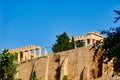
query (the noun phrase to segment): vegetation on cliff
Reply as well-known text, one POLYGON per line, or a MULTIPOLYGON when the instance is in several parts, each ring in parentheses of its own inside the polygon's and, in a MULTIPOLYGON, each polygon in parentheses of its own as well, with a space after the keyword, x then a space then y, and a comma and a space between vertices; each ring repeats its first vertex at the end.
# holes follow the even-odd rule
POLYGON ((60 80, 61 67, 60 62, 61 58, 60 60, 60 55, 58 54, 54 54, 55 63, 56 61, 58 64, 57 68, 55 69, 56 73, 55 78, 57 79, 55 80, 60 80))

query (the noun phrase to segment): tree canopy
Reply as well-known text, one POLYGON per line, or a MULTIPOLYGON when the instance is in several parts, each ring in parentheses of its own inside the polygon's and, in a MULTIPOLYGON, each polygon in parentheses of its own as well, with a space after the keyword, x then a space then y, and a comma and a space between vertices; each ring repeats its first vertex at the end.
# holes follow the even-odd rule
POLYGON ((63 33, 59 35, 55 37, 57 37, 56 43, 53 45, 52 49, 54 53, 64 51, 69 50, 74 48, 74 38, 72 38, 72 42, 70 42, 70 38, 68 36, 66 32, 63 33))
MULTIPOLYGON (((101 31, 101 34, 106 34, 107 37, 102 41, 98 41, 94 44, 92 48, 95 52, 94 57, 94 61, 96 58, 96 57, 100 56, 98 60, 99 62, 103 62, 106 63, 112 60, 113 59, 115 60, 113 61, 114 67, 114 72, 118 73, 119 71, 120 73, 120 27, 115 27, 117 28, 110 28, 109 30, 105 30, 101 31)), ((118 11, 114 10, 115 13, 118 14, 118 17, 115 17, 115 22, 114 20, 115 24, 120 18, 120 11, 118 11)))
POLYGON ((56 43, 53 45, 52 50, 54 53, 68 50, 81 47, 84 46, 84 42, 80 40, 76 41, 74 41, 74 37, 71 38, 71 41, 66 32, 63 33, 59 35, 55 37, 57 37, 56 43))
POLYGON ((17 69, 18 65, 16 64, 17 62, 16 61, 17 57, 17 53, 13 53, 9 52, 9 50, 4 49, 2 54, 0 54, 0 80, 15 80, 15 74, 17 73, 17 69))

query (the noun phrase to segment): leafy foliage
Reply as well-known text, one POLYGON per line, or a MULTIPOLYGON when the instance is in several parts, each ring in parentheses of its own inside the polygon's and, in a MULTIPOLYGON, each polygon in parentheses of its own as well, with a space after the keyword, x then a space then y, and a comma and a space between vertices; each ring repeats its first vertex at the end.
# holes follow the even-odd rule
POLYGON ((74 49, 75 48, 75 44, 74 37, 72 37, 72 39, 70 43, 70 49, 74 49))
POLYGON ((2 54, 0 54, 0 80, 15 80, 15 74, 17 73, 17 69, 18 65, 15 63, 17 63, 16 58, 17 60, 17 53, 12 53, 5 49, 4 49, 2 54))
MULTIPOLYGON (((113 61, 114 67, 114 72, 120 72, 120 27, 116 27, 118 28, 112 28, 108 30, 105 30, 100 33, 105 34, 106 34, 107 37, 103 40, 99 41, 96 42, 91 49, 93 49, 95 52, 94 57, 94 61, 97 57, 98 61, 98 62, 102 62, 106 63, 112 60, 113 59, 115 60, 113 61)), ((115 9, 115 12, 119 15, 116 19, 115 22, 117 22, 119 20, 120 16, 120 11, 116 11, 115 9)))
MULTIPOLYGON (((54 53, 64 51, 69 50, 74 48, 74 42, 70 42, 70 40, 66 32, 63 32, 65 33, 58 35, 60 36, 56 36, 57 38, 56 42, 53 46, 52 49, 54 53)), ((74 41, 73 38, 72 41, 74 41)))
POLYGON ((33 80, 37 80, 36 76, 36 72, 34 70, 33 75, 33 80))
POLYGON ((116 23, 120 18, 120 11, 116 10, 113 11, 118 15, 118 17, 114 17, 115 19, 114 23, 116 23))
POLYGON ((38 78, 37 79, 36 72, 37 71, 33 71, 33 73, 32 80, 43 80, 42 77, 38 78))

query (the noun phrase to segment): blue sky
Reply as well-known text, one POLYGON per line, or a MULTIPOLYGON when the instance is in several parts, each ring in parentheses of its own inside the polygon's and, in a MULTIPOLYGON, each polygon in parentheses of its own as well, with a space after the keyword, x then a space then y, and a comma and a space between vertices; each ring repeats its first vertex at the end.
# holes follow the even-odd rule
POLYGON ((76 36, 86 34, 87 32, 96 31, 97 31, 110 28, 118 25, 113 23, 115 15, 113 11, 114 9, 119 10, 120 10, 120 0, 0 0, 0 47, 0 52, 2 48, 10 49, 31 45, 36 45, 43 47, 48 47, 46 48, 51 54, 50 46, 51 48, 53 43, 54 44, 56 39, 56 35, 58 35, 64 32, 64 31, 67 32, 70 37, 72 36, 76 36))

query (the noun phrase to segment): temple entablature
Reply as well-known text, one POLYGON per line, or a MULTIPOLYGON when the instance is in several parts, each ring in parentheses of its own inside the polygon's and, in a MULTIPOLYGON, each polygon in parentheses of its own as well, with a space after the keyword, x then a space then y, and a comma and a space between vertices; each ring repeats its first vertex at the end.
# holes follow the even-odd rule
MULTIPOLYGON (((106 37, 103 37, 103 36, 98 33, 100 32, 90 32, 85 35, 77 36, 75 36, 74 39, 75 42, 80 40, 84 42, 85 43, 85 47, 86 46, 94 44, 97 40, 102 40, 106 37)), ((71 37, 70 42, 72 39, 71 37)))
POLYGON ((32 50, 36 49, 40 49, 42 47, 36 46, 28 46, 20 48, 10 49, 13 51, 17 51, 17 52, 21 51, 32 50))
POLYGON ((17 52, 18 54, 18 62, 19 62, 31 59, 43 56, 46 56, 48 54, 46 49, 44 47, 44 55, 42 55, 42 48, 39 46, 27 46, 25 47, 12 49, 8 50, 12 52, 17 52))

